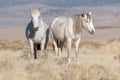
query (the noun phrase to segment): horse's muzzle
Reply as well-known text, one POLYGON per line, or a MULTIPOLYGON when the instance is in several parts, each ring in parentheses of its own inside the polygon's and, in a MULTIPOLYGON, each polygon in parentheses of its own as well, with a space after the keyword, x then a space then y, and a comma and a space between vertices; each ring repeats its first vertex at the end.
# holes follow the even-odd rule
POLYGON ((38 31, 39 29, 39 27, 35 27, 34 30, 34 31, 38 31))
POLYGON ((88 32, 93 35, 95 32, 94 30, 90 31, 88 32))

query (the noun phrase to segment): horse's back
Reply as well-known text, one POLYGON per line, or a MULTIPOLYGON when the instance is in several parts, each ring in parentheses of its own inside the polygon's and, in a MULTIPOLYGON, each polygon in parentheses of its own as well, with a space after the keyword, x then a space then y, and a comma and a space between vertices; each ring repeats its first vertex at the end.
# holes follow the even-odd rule
POLYGON ((51 29, 53 27, 57 27, 54 25, 58 25, 57 26, 65 22, 67 18, 68 17, 60 16, 62 17, 58 17, 54 19, 51 25, 51 29))

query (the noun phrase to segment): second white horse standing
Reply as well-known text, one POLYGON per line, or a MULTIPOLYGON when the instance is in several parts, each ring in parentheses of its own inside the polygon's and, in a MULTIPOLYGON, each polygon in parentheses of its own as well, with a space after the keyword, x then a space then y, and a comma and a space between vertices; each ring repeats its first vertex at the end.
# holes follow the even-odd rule
POLYGON ((63 47, 65 41, 66 42, 67 42, 68 58, 68 62, 70 62, 70 56, 69 58, 71 51, 71 45, 72 41, 75 41, 75 47, 76 59, 78 62, 78 56, 79 50, 78 52, 79 46, 79 45, 81 37, 82 29, 84 28, 88 29, 89 33, 92 34, 96 31, 95 30, 92 19, 91 14, 92 13, 85 13, 81 14, 75 15, 71 17, 59 17, 55 18, 51 24, 50 28, 50 32, 52 39, 54 47, 55 52, 60 54, 60 58, 61 56, 61 51, 63 47))
POLYGON ((48 36, 49 32, 49 29, 47 25, 47 24, 44 23, 41 17, 41 13, 40 10, 41 12, 40 8, 38 9, 31 9, 31 21, 28 25, 26 29, 26 36, 29 41, 32 55, 34 54, 34 58, 36 59, 37 57, 37 53, 36 53, 38 45, 39 43, 40 45, 39 46, 41 50, 44 50, 45 46, 46 47, 49 35, 48 36))

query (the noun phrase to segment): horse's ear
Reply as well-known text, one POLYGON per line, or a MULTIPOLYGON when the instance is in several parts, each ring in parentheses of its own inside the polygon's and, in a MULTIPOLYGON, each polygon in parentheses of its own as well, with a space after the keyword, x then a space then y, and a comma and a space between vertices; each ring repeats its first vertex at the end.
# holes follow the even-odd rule
POLYGON ((89 15, 91 15, 91 12, 89 12, 89 15))
POLYGON ((29 8, 30 11, 32 11, 32 8, 29 8))
POLYGON ((41 7, 39 7, 38 10, 41 10, 41 7))
POLYGON ((81 16, 84 17, 85 17, 85 13, 82 13, 81 16))

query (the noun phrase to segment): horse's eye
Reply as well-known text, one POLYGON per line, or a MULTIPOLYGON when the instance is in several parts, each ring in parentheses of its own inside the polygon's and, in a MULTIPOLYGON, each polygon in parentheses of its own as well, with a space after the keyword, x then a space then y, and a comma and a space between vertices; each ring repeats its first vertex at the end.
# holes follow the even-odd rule
POLYGON ((87 23, 90 21, 86 20, 87 23))
POLYGON ((41 16, 38 16, 38 20, 40 17, 41 16))
POLYGON ((33 20, 33 17, 30 18, 33 20))

